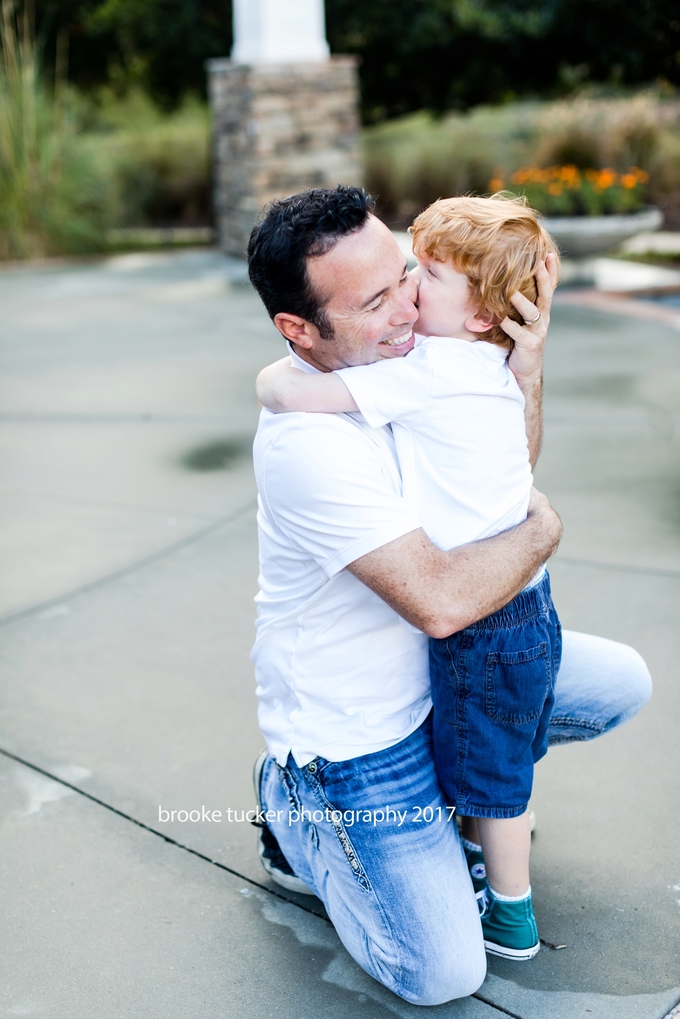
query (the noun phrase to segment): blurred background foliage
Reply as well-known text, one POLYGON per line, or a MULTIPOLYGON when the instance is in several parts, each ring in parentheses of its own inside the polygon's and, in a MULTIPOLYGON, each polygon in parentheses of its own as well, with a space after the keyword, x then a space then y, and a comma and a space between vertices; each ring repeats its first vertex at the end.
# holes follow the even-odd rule
POLYGON ((521 167, 547 167, 570 164, 581 170, 610 168, 622 174, 634 165, 649 174, 647 200, 663 208, 668 229, 680 229, 680 100, 651 89, 625 95, 600 95, 592 91, 556 100, 511 102, 494 106, 479 106, 465 113, 452 112, 440 118, 424 111, 366 128, 363 137, 366 184, 380 199, 381 216, 391 225, 405 228, 419 210, 440 196, 464 192, 487 193, 521 167))
MULTIPOLYGON (((440 112, 531 95, 559 95, 591 82, 628 86, 661 81, 680 86, 680 11, 676 0, 639 0, 625 5, 618 0, 326 0, 327 33, 333 52, 357 54, 361 59, 362 104, 365 122, 375 122, 423 109, 440 112)), ((205 94, 205 59, 229 54, 231 46, 231 5, 229 0, 35 0, 38 36, 47 57, 55 53, 60 32, 69 36, 69 80, 85 89, 115 81, 120 89, 130 84, 141 85, 163 106, 175 106, 188 91, 205 94)))
POLYGON ((326 0, 330 45, 338 52, 353 52, 361 56, 362 98, 365 121, 375 122, 411 111, 427 109, 439 112, 487 103, 505 102, 520 96, 565 94, 587 83, 627 86, 660 81, 680 85, 680 11, 676 0, 636 0, 626 5, 619 0, 370 0, 326 0))
MULTIPOLYGON (((680 17, 676 0, 642 0, 625 6, 616 0, 326 0, 327 28, 332 51, 359 55, 367 185, 378 195, 385 220, 407 226, 415 212, 440 195, 464 191, 488 192, 491 178, 510 175, 519 167, 572 163, 582 169, 638 166, 650 174, 649 199, 664 207, 668 227, 680 228, 680 17)), ((2 0, 2 53, 0 65, 0 258, 104 249, 112 228, 155 225, 203 225, 211 222, 209 116, 205 99, 205 59, 230 53, 231 15, 229 0, 28 0, 25 7, 2 0)))
POLYGON ((16 20, 4 5, 3 48, 0 64, 0 258, 9 259, 106 250, 111 229, 154 224, 194 225, 210 223, 210 114, 204 102, 188 93, 173 110, 165 110, 138 86, 130 86, 122 96, 107 85, 90 94, 70 88, 58 76, 55 84, 41 71, 26 17, 16 20))
POLYGON ((121 95, 134 87, 144 89, 163 109, 175 108, 188 92, 205 97, 206 91, 205 61, 210 58, 229 55, 232 43, 230 0, 34 0, 37 38, 49 69, 57 51, 59 38, 65 34, 68 39, 68 72, 71 83, 88 92, 107 84, 121 95))
POLYGON ((51 88, 46 84, 37 60, 30 20, 26 11, 19 20, 5 2, 2 8, 2 59, 0 63, 0 258, 18 258, 65 252, 96 250, 102 244, 106 222, 106 211, 110 204, 109 175, 102 173, 97 154, 82 144, 81 127, 72 99, 60 74, 51 88))

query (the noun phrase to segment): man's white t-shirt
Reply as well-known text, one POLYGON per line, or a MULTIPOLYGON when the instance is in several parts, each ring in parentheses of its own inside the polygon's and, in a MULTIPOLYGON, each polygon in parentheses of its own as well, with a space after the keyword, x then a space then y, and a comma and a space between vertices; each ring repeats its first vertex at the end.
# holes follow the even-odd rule
POLYGON ((404 358, 384 360, 365 366, 338 370, 366 421, 376 429, 391 421, 403 482, 403 494, 430 539, 444 550, 492 536, 525 520, 532 483, 524 416, 525 399, 508 365, 508 350, 487 342, 441 337, 420 338, 415 348, 404 358))
MULTIPOLYGON (((419 517, 402 496, 402 483, 390 427, 371 427, 359 414, 275 414, 263 409, 254 446, 254 462, 259 493, 260 589, 258 596, 257 640, 252 652, 259 700, 258 720, 271 754, 284 766, 290 750, 300 767, 319 755, 335 762, 382 750, 404 739, 422 723, 431 708, 427 637, 406 623, 381 599, 344 568, 358 558, 420 527, 419 517)), ((316 370, 293 354, 294 365, 307 372, 316 370)))

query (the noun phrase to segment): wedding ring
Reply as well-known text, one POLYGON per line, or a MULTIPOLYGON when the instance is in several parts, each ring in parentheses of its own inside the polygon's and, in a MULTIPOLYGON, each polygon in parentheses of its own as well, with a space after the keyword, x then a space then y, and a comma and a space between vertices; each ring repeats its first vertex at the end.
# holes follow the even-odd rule
POLYGON ((540 312, 540 310, 538 314, 533 320, 525 320, 525 325, 532 325, 539 321, 540 320, 542 316, 540 312))

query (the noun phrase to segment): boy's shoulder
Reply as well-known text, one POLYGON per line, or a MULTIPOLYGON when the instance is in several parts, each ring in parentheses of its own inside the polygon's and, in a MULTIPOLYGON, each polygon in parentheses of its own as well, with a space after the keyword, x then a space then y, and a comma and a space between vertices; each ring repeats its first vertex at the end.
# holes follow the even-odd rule
POLYGON ((435 371, 456 371, 463 370, 493 372, 504 371, 507 366, 508 350, 498 345, 482 340, 472 341, 466 338, 430 336, 423 339, 408 357, 413 357, 415 353, 422 362, 429 363, 435 371))
POLYGON ((450 336, 428 336, 418 338, 414 351, 422 347, 424 352, 442 352, 452 356, 468 356, 476 358, 488 358, 500 361, 506 360, 509 353, 507 349, 497 344, 491 343, 482 339, 474 340, 462 337, 450 336))

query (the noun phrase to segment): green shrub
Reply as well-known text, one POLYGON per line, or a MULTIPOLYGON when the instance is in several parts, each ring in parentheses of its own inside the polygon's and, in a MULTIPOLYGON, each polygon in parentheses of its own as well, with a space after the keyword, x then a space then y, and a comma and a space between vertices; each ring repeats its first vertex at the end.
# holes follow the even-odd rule
POLYGON ((582 96, 572 100, 545 104, 537 116, 539 139, 535 161, 542 166, 572 164, 581 169, 611 167, 619 172, 624 172, 632 165, 651 172, 658 154, 663 132, 659 120, 659 96, 650 92, 644 92, 632 97, 617 99, 601 99, 582 96))
POLYGON ((112 191, 112 178, 96 155, 81 144, 77 115, 69 94, 63 89, 49 90, 41 76, 27 15, 22 16, 20 25, 8 0, 4 0, 2 7, 0 71, 0 258, 22 258, 97 250, 103 245, 112 191))
POLYGON ((437 121, 427 114, 421 113, 365 130, 363 146, 366 186, 378 199, 382 217, 392 226, 408 226, 416 213, 438 198, 462 192, 484 192, 499 157, 494 146, 494 132, 482 115, 452 116, 437 121))
POLYGON ((369 189, 378 196, 383 218, 391 224, 404 226, 410 223, 415 213, 437 198, 462 193, 487 193, 489 179, 501 168, 514 168, 531 161, 538 137, 537 117, 542 105, 538 103, 517 103, 499 107, 480 107, 467 114, 454 114, 438 119, 424 113, 408 116, 364 131, 364 155, 366 182, 369 189))
POLYGON ((100 92, 93 115, 93 129, 88 136, 87 143, 91 150, 99 152, 114 174, 117 189, 116 226, 132 226, 158 224, 209 224, 211 217, 210 186, 210 122, 207 104, 188 96, 176 111, 166 114, 144 93, 138 90, 118 99, 109 92, 100 92))

